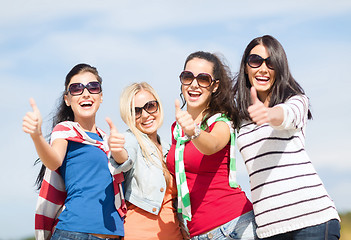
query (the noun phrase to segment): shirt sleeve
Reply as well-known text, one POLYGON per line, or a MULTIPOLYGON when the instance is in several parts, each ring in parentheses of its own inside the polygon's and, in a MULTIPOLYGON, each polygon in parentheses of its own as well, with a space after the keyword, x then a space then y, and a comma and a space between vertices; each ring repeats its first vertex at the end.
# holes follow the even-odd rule
POLYGON ((307 118, 308 112, 308 105, 309 107, 308 98, 304 95, 296 95, 290 98, 284 103, 276 105, 282 107, 284 114, 284 119, 281 125, 279 126, 271 126, 277 130, 281 130, 296 129, 302 128, 306 125, 308 117, 307 118))

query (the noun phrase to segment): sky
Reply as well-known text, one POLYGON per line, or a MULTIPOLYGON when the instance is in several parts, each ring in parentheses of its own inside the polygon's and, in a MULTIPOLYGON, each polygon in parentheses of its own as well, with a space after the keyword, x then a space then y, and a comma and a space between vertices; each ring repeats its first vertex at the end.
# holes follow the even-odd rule
MULTIPOLYGON (((72 1, 15 0, 2 2, 0 10, 0 79, 4 87, 0 93, 1 115, 0 122, 3 135, 0 146, 1 157, 0 192, 0 239, 22 239, 34 235, 34 214, 38 192, 33 186, 40 167, 33 165, 37 155, 30 137, 22 131, 22 118, 30 109, 29 98, 34 97, 43 117, 43 133, 50 134, 51 121, 58 99, 64 88, 64 78, 73 66, 79 63, 87 63, 97 67, 102 78, 104 99, 97 116, 97 125, 104 130, 109 131, 105 118, 110 117, 121 132, 127 130, 119 114, 119 96, 124 87, 134 82, 146 81, 153 86, 160 96, 166 112, 164 124, 158 132, 165 141, 171 142, 170 126, 174 120, 174 100, 179 98, 180 88, 179 76, 186 58, 190 53, 200 50, 216 53, 223 57, 235 75, 238 70, 241 57, 246 46, 253 38, 267 34, 272 35, 280 41, 287 53, 290 69, 295 79, 301 84, 310 100, 313 120, 308 122, 306 138, 306 149, 329 194, 334 201, 339 212, 351 211, 350 203, 351 195, 351 146, 349 121, 351 117, 350 73, 351 39, 351 4, 350 0, 258 1, 211 0, 143 1, 127 1, 113 0, 102 1, 78 0, 72 1)), ((238 182, 250 197, 247 171, 238 152, 238 182)))

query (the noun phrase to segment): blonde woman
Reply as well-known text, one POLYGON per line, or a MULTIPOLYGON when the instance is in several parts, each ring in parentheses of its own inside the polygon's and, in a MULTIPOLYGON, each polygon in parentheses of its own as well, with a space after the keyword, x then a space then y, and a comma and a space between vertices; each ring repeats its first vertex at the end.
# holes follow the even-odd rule
POLYGON ((164 161, 164 157, 168 151, 169 145, 161 140, 157 132, 163 121, 163 110, 161 102, 156 92, 149 84, 144 82, 140 83, 135 83, 125 88, 121 95, 120 102, 120 113, 123 120, 129 128, 124 134, 120 134, 109 119, 112 134, 109 142, 110 148, 119 153, 113 155, 115 161, 125 174, 125 198, 127 202, 128 209, 125 221, 125 240, 138 239, 183 239, 180 230, 179 223, 173 203, 177 196, 176 188, 170 174, 167 169, 164 161))

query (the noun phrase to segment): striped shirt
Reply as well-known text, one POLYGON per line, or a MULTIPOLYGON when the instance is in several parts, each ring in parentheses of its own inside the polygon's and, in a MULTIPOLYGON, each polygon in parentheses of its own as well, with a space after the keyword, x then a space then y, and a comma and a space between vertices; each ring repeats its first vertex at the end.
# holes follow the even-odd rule
POLYGON ((268 124, 257 126, 255 123, 246 121, 240 127, 238 131, 237 144, 240 151, 243 157, 250 179, 252 201, 257 225, 257 234, 260 238, 264 238, 291 231, 307 227, 324 223, 332 219, 340 219, 334 205, 317 173, 312 164, 305 150, 305 129, 307 121, 308 105, 308 98, 303 95, 295 95, 289 99, 283 104, 278 104, 284 109, 284 121, 279 127, 273 127, 268 124))

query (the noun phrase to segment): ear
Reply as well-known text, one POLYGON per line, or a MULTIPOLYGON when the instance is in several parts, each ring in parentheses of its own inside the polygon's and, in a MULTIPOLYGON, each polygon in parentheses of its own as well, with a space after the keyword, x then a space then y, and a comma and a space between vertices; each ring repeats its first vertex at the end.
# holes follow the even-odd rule
POLYGON ((217 90, 219 86, 219 80, 216 80, 215 84, 214 82, 212 93, 215 93, 217 90))
POLYGON ((70 105, 67 95, 64 95, 64 100, 66 104, 66 106, 68 106, 69 108, 70 105))
POLYGON ((100 103, 104 102, 103 101, 103 95, 101 93, 101 98, 100 103))

